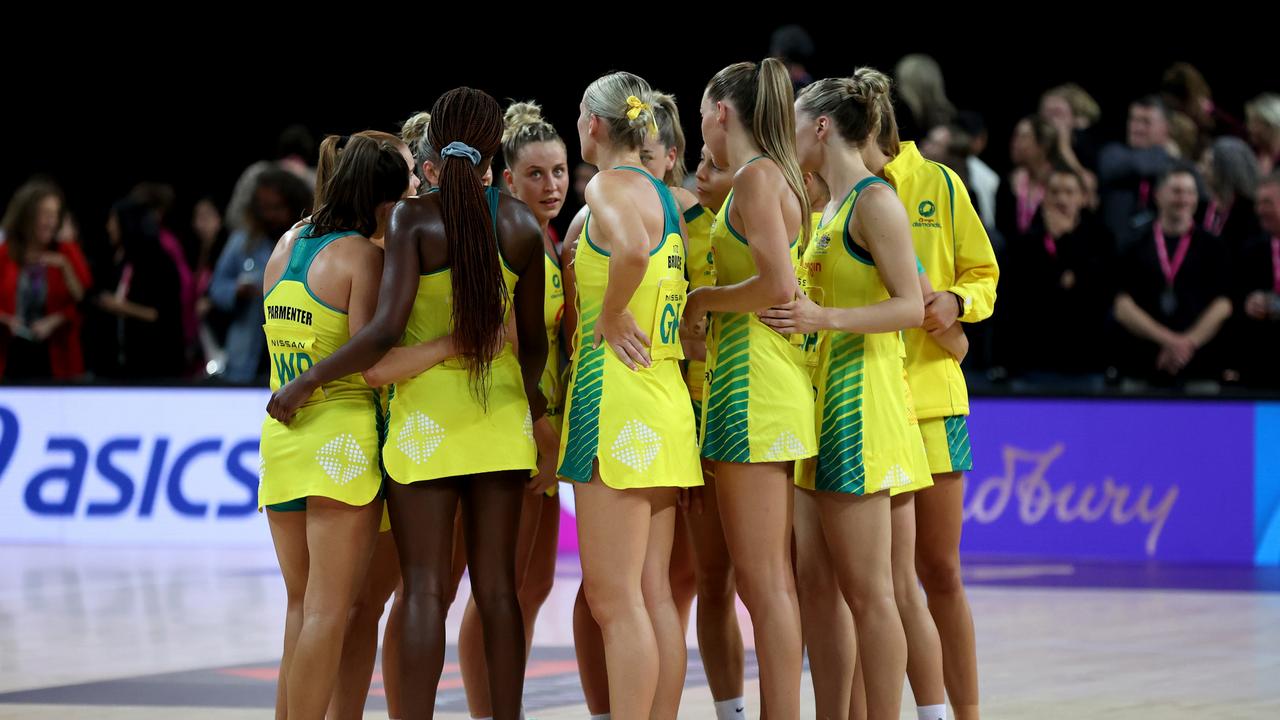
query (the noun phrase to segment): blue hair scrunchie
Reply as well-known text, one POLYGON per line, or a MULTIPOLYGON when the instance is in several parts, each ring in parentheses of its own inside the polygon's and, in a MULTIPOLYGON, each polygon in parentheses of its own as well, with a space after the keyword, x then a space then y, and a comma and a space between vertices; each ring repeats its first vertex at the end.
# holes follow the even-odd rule
POLYGON ((441 157, 461 157, 469 159, 473 165, 478 166, 482 159, 481 153, 474 148, 460 141, 455 141, 446 146, 441 152, 441 157))

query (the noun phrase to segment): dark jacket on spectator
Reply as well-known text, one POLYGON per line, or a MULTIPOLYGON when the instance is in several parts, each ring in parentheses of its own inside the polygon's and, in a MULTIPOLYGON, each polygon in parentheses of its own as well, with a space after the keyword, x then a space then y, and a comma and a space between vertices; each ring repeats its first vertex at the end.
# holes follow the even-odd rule
POLYGON ((1104 223, 1123 248, 1136 237, 1136 229, 1154 220, 1154 198, 1156 181, 1172 164, 1172 160, 1163 147, 1135 149, 1121 143, 1113 143, 1103 148, 1098 161, 1098 179, 1102 218, 1104 223))
MULTIPOLYGON (((1155 320, 1176 333, 1190 329, 1216 298, 1230 298, 1229 256, 1221 242, 1198 226, 1193 225, 1191 242, 1186 256, 1175 278, 1173 288, 1177 306, 1170 312, 1161 306, 1167 283, 1157 254, 1153 225, 1149 222, 1135 234, 1132 242, 1121 252, 1117 268, 1117 288, 1131 297, 1137 305, 1155 320)), ((1121 369, 1127 376, 1168 383, 1169 378, 1155 369, 1159 348, 1152 342, 1138 338, 1122 330, 1120 345, 1121 369)), ((1214 379, 1219 378, 1225 361, 1221 331, 1216 338, 1200 349, 1179 377, 1214 379)), ((1166 237, 1165 242, 1170 258, 1175 256, 1179 237, 1166 237)))
POLYGON ((1036 371, 1069 374, 1101 373, 1108 361, 1106 348, 1094 339, 1107 324, 1115 293, 1112 271, 1114 267, 1113 242, 1110 234, 1095 215, 1085 212, 1074 230, 1049 243, 1042 215, 1037 212, 1029 231, 1008 244, 1002 259, 1001 305, 998 311, 997 337, 999 360, 1014 376, 1036 371))

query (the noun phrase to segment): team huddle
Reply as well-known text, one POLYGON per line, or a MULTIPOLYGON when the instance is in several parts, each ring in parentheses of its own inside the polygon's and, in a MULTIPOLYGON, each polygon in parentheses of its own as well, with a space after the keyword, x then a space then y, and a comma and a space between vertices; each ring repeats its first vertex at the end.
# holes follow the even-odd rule
POLYGON ((991 316, 998 276, 994 252, 961 179, 899 138, 888 77, 868 67, 794 91, 783 63, 772 59, 727 66, 712 78, 700 100, 702 147, 692 191, 686 188, 685 139, 675 100, 629 72, 606 74, 585 89, 576 126, 583 161, 599 168, 562 243, 552 228, 571 184, 566 144, 533 102, 503 108, 489 95, 467 87, 449 91, 395 135, 372 130, 324 140, 313 213, 282 236, 266 267, 264 299, 273 393, 262 429, 259 504, 266 512, 289 599, 276 705, 277 718, 361 718, 378 647, 378 620, 393 595, 381 665, 392 718, 431 718, 445 660, 445 620, 465 567, 472 589, 457 645, 471 717, 519 719, 534 622, 553 585, 562 490, 573 491, 582 574, 573 623, 579 672, 592 718, 676 718, 685 681, 686 637, 695 595, 698 643, 718 718, 744 718, 742 639, 734 604, 740 597, 752 620, 762 713, 772 720, 800 718, 802 665, 807 651, 818 718, 898 718, 907 678, 921 718, 979 717, 974 624, 958 570, 964 471, 971 469, 966 385, 959 364, 969 347, 962 324, 991 316))

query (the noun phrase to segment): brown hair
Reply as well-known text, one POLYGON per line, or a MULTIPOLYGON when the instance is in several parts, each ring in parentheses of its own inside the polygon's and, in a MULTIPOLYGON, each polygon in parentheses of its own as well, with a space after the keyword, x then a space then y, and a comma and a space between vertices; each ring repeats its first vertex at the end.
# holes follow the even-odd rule
POLYGON ((4 242, 12 259, 20 265, 25 263, 27 250, 34 241, 39 204, 48 197, 56 197, 59 203, 59 228, 66 217, 66 205, 64 196, 60 188, 52 180, 40 179, 33 179, 21 185, 14 194, 3 217, 4 242))
POLYGON ((496 342, 503 329, 504 317, 509 298, 501 269, 499 252, 483 186, 474 169, 479 164, 470 158, 442 154, 451 143, 461 142, 479 152, 481 161, 492 158, 500 149, 503 130, 502 110, 494 99, 483 91, 462 87, 450 91, 439 98, 432 109, 427 138, 433 151, 441 157, 439 176, 441 210, 451 268, 453 333, 461 357, 468 368, 473 391, 482 404, 486 404, 490 365, 497 353, 496 342))
POLYGON ((362 133, 350 137, 345 143, 335 136, 327 137, 322 146, 322 159, 327 144, 337 157, 330 157, 330 166, 325 168, 324 182, 317 185, 316 209, 312 216, 313 234, 317 236, 340 230, 354 230, 368 237, 377 230, 377 207, 382 203, 398 200, 408 187, 408 173, 398 147, 399 139, 388 135, 389 139, 378 139, 362 133))
POLYGON ((365 137, 376 141, 389 143, 397 147, 406 146, 405 142, 399 137, 393 134, 374 130, 367 130, 348 136, 329 135, 325 137, 321 144, 316 170, 315 193, 313 207, 319 208, 325 204, 325 185, 333 173, 342 152, 347 145, 350 137, 365 137))

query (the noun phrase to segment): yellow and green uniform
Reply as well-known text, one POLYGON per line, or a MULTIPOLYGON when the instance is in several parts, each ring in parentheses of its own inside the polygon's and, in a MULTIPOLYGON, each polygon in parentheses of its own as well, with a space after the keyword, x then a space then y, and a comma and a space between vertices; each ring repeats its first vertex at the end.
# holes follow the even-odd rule
MULTIPOLYGON (((518 360, 508 342, 491 362, 487 394, 482 400, 476 396, 467 366, 459 359, 450 359, 409 380, 397 383, 390 400, 390 416, 384 461, 389 478, 402 484, 489 472, 536 469, 536 451, 532 433, 532 420, 518 360)), ((420 277, 418 290, 401 345, 414 345, 448 335, 453 329, 452 285, 451 270, 448 266, 420 277)), ((518 278, 503 258, 500 264, 508 297, 513 297, 518 278)), ((499 191, 488 187, 486 194, 496 235, 499 191)), ((476 242, 493 241, 486 238, 475 238, 476 242)))
POLYGON ((564 311, 564 297, 563 278, 558 259, 544 249, 544 325, 546 330, 548 346, 547 362, 540 380, 539 387, 547 402, 546 416, 559 432, 562 423, 561 414, 563 395, 559 334, 564 311))
MULTIPOLYGON (((563 277, 558 259, 544 249, 544 323, 547 335, 548 349, 547 362, 540 380, 539 388, 547 402, 545 416, 558 435, 562 429, 562 410, 564 399, 560 331, 564 310, 564 298, 563 277)), ((554 484, 544 492, 549 498, 557 493, 558 486, 554 484)))
MULTIPOLYGON (((805 368, 811 384, 813 395, 817 396, 818 344, 821 333, 815 332, 805 335, 802 347, 804 352, 805 368)), ((798 286, 801 292, 808 296, 810 295, 809 283, 810 279, 810 273, 803 260, 808 243, 804 243, 799 250, 802 261, 798 263, 796 275, 798 286)), ((816 463, 816 456, 804 459, 798 460, 794 464, 793 478, 800 478, 806 472, 805 465, 816 463)), ((816 229, 822 225, 822 212, 811 213, 810 228, 816 229)))
MULTIPOLYGON (((685 211, 684 218, 686 227, 688 255, 686 268, 691 290, 701 287, 714 286, 716 282, 714 255, 711 246, 710 234, 716 215, 698 203, 685 211)), ((685 379, 693 405, 696 425, 701 426, 706 365, 705 361, 689 360, 686 362, 685 379)))
MULTIPOLYGON (((946 166, 924 159, 914 143, 903 142, 899 154, 883 168, 886 179, 894 186, 907 212, 915 250, 935 290, 952 292, 960 299, 960 321, 977 323, 993 314, 999 270, 990 241, 961 179, 946 166)), ((908 376, 932 470, 934 474, 973 469, 966 419, 969 412, 967 387, 958 362, 923 330, 918 328, 904 331, 908 376)))
MULTIPOLYGON (((311 495, 330 498, 354 506, 364 506, 375 499, 381 487, 378 417, 374 391, 358 373, 322 385, 305 403, 287 426, 267 416, 262 425, 259 506, 279 510, 305 510, 305 499, 311 495)), ((266 320, 264 327, 271 363, 270 388, 276 391, 350 340, 347 313, 327 305, 313 293, 306 280, 315 257, 337 239, 357 233, 339 232, 312 237, 310 224, 296 236, 287 267, 279 280, 266 294, 263 301, 266 320)))
MULTIPOLYGON (((899 332, 858 334, 831 330, 820 333, 818 347, 816 419, 820 441, 816 462, 803 463, 795 483, 807 489, 860 495, 932 484, 923 444, 916 422, 904 369, 905 348, 899 332)), ((889 294, 870 253, 853 241, 850 226, 859 194, 874 183, 888 184, 878 178, 869 178, 857 184, 830 219, 818 225, 804 255, 811 300, 825 307, 866 307, 889 299, 889 294)))
POLYGON ((558 474, 579 484, 591 481, 594 462, 604 483, 614 489, 697 486, 702 484, 689 394, 681 376, 680 364, 683 354, 677 331, 688 284, 684 274, 685 244, 680 229, 680 215, 669 189, 642 169, 625 167, 619 169, 642 173, 656 189, 664 211, 663 241, 650 252, 648 267, 627 308, 639 327, 650 337, 650 367, 631 370, 606 342, 593 348, 595 325, 601 312, 609 274, 610 254, 591 242, 589 213, 575 255, 579 323, 567 399, 558 474))
MULTIPOLYGON (((744 463, 795 461, 812 456, 817 452, 813 410, 813 392, 804 357, 804 336, 784 337, 762 323, 754 313, 713 312, 707 351, 707 381, 702 434, 702 456, 714 461, 744 463)), ((758 274, 747 239, 735 230, 728 219, 734 198, 732 190, 717 215, 711 234, 718 286, 741 283, 758 274)), ((799 268, 798 242, 791 243, 792 268, 799 268)))
MULTIPOLYGON (((807 372, 813 386, 813 390, 816 396, 817 366, 817 347, 820 333, 805 334, 802 346, 807 372)), ((810 295, 810 271, 804 260, 804 256, 810 243, 803 243, 798 250, 801 259, 797 266, 796 274, 798 286, 801 292, 810 295)), ((815 230, 822 225, 823 212, 811 213, 810 227, 815 230)))

